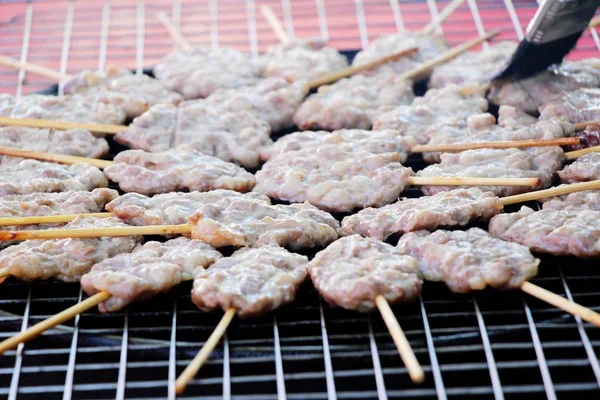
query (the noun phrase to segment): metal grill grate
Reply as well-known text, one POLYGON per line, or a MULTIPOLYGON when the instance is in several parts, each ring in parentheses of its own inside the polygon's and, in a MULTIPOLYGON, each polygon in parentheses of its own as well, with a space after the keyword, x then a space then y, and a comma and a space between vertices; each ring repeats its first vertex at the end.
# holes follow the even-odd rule
MULTIPOLYGON (((412 384, 380 317, 333 309, 324 304, 309 283, 305 285, 296 302, 262 318, 234 322, 220 346, 183 397, 210 399, 288 399, 497 398, 562 398, 580 395, 597 397, 600 392, 600 368, 594 349, 600 345, 600 330, 520 293, 488 291, 467 296, 452 295, 442 284, 426 284, 421 301, 394 310, 426 372, 427 380, 421 387, 412 384)), ((170 12, 184 34, 196 45, 233 47, 256 54, 277 40, 257 12, 259 5, 268 4, 283 18, 287 31, 300 37, 320 36, 342 50, 357 49, 382 34, 423 27, 445 4, 434 0, 411 2, 375 0, 220 1, 82 1, 11 2, 0 5, 0 42, 3 54, 71 73, 112 64, 129 67, 141 73, 143 65, 151 66, 173 47, 154 17, 156 11, 170 12)), ((221 315, 199 313, 189 300, 189 283, 146 303, 133 305, 126 312, 103 315, 91 311, 0 358, 0 395, 9 399, 58 398, 174 398, 174 381, 210 334, 221 315)), ((0 289, 0 340, 82 300, 80 285, 57 282, 24 283, 9 279, 0 289)), ((441 28, 450 42, 456 43, 494 28, 502 28, 501 39, 518 39, 537 6, 533 0, 469 0, 441 28)), ((600 310, 600 277, 592 261, 546 258, 534 283, 600 310)), ((0 68, 0 92, 26 94, 54 84, 46 79, 0 68)), ((595 56, 600 46, 596 31, 585 34, 573 58, 595 56)))

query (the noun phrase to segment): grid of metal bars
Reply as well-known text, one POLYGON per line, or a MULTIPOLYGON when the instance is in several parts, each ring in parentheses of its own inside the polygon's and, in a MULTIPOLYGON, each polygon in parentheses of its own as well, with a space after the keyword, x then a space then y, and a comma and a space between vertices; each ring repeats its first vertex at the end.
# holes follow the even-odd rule
MULTIPOLYGON (((600 394, 600 367, 594 350, 600 343, 600 332, 579 320, 519 293, 482 292, 471 296, 453 295, 443 285, 427 284, 420 302, 394 309, 428 376, 423 386, 412 385, 379 315, 366 316, 328 307, 308 284, 295 303, 260 319, 235 322, 211 359, 183 397, 268 399, 421 398, 557 398, 568 394, 600 394)), ((131 66, 138 73, 172 49, 152 15, 159 10, 168 11, 194 45, 232 46, 257 54, 276 40, 256 11, 261 4, 269 4, 281 15, 289 35, 322 37, 341 49, 357 49, 382 34, 399 29, 418 29, 445 6, 433 0, 422 2, 360 0, 236 1, 95 1, 17 2, 0 5, 0 41, 4 54, 72 73, 85 68, 103 68, 109 63, 131 66)), ((216 326, 219 315, 198 313, 189 300, 189 285, 182 285, 168 294, 118 313, 103 315, 91 311, 0 358, 0 395, 9 399, 48 398, 175 398, 174 380, 216 326)), ((82 299, 80 285, 55 282, 23 283, 8 280, 0 292, 0 338, 6 338, 82 299)), ((537 4, 532 1, 470 0, 439 29, 454 43, 496 27, 503 28, 502 38, 519 39, 537 4)), ((600 309, 599 276, 592 261, 545 259, 535 283, 596 309, 600 309)), ((0 68, 0 92, 26 94, 52 84, 46 79, 0 68)), ((594 56, 600 47, 596 30, 583 38, 574 57, 594 56)))

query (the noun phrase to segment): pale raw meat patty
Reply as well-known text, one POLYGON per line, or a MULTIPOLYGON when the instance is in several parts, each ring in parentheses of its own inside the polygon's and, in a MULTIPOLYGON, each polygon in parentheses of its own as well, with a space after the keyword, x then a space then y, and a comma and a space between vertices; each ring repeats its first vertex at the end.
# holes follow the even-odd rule
POLYGON ((551 102, 547 102, 539 108, 541 121, 554 118, 562 118, 572 123, 576 123, 599 120, 600 118, 600 88, 583 88, 571 91, 566 93, 561 97, 551 102))
POLYGON ((145 75, 136 75, 129 71, 124 69, 112 67, 104 71, 97 71, 85 70, 65 82, 64 89, 64 94, 80 94, 92 102, 100 102, 112 104, 124 110, 128 118, 134 118, 140 115, 156 104, 177 104, 183 100, 182 96, 166 87, 162 82, 145 75))
POLYGON ((110 124, 121 124, 126 120, 126 115, 123 109, 112 104, 91 101, 80 95, 65 95, 61 96, 43 95, 34 94, 30 95, 17 97, 13 95, 5 94, 0 94, 0 115, 7 117, 18 118, 28 118, 87 123, 110 124))
POLYGON ((192 226, 192 237, 207 242, 215 247, 236 246, 234 247, 272 245, 287 246, 292 249, 297 249, 310 247, 325 246, 338 238, 339 224, 331 215, 309 204, 273 205, 267 204, 264 200, 244 196, 224 201, 204 205, 199 208, 189 221, 192 226))
MULTIPOLYGON (((0 251, 0 268, 5 268, 9 274, 19 279, 29 281, 38 280, 57 279, 69 282, 78 282, 84 274, 88 272, 93 265, 107 258, 113 257, 118 254, 132 251, 142 238, 138 236, 127 236, 125 237, 105 237, 78 239, 72 238, 44 240, 27 240, 0 251)), ((64 226, 65 229, 104 228, 114 228, 128 226, 116 218, 98 218, 81 216, 64 226)))
POLYGON ((301 79, 313 79, 334 72, 338 71, 348 66, 348 59, 337 50, 328 46, 325 41, 312 39, 306 40, 295 40, 288 43, 282 43, 269 47, 262 57, 263 66, 261 74, 265 77, 280 77, 285 79, 289 82, 293 82, 301 79))
POLYGON ((223 161, 217 158, 201 154, 194 151, 173 150, 157 153, 148 153, 141 150, 128 150, 120 153, 114 159, 115 163, 105 168, 104 173, 112 181, 118 183, 122 191, 149 194, 165 193, 173 191, 189 190, 206 191, 216 189, 230 189, 242 192, 249 191, 254 187, 255 179, 253 175, 237 165, 223 161))
POLYGON ((4 157, 0 163, 0 196, 13 195, 22 195, 39 192, 64 192, 72 190, 77 191, 87 191, 108 186, 108 182, 102 171, 95 167, 84 163, 79 163, 71 165, 66 165, 29 159, 25 159, 9 157, 4 157))
MULTIPOLYGON (((515 149, 486 149, 470 150, 459 153, 445 153, 441 155, 441 163, 433 164, 418 172, 417 176, 430 177, 474 177, 497 178, 540 178, 540 186, 492 186, 478 187, 484 191, 489 191, 501 197, 546 188, 551 185, 553 176, 562 166, 565 160, 565 155, 560 147, 540 147, 523 150, 515 149)), ((419 186, 426 195, 432 195, 440 192, 454 189, 456 187, 436 186, 419 186)))
POLYGON ((403 167, 400 163, 401 158, 398 153, 373 154, 365 151, 354 151, 346 145, 324 145, 318 148, 310 148, 281 154, 268 161, 256 175, 256 186, 254 190, 275 199, 292 202, 302 202, 307 201, 319 208, 327 211, 344 212, 367 207, 380 207, 396 200, 405 187, 409 185, 413 173, 411 169, 403 167))
POLYGON ((240 249, 231 256, 219 260, 209 268, 205 270, 197 270, 192 291, 192 301, 203 311, 207 312, 220 308, 224 311, 235 308, 239 317, 243 318, 260 316, 294 300, 298 288, 306 278, 307 274, 308 258, 302 255, 291 253, 281 247, 267 246, 254 249, 240 249))
MULTIPOLYGON (((364 49, 359 52, 354 59, 352 65, 356 66, 415 47, 420 50, 416 53, 412 54, 381 66, 372 71, 373 73, 388 72, 393 72, 397 74, 405 73, 414 69, 424 62, 434 58, 449 49, 449 46, 441 36, 435 34, 423 35, 416 32, 404 31, 393 34, 381 36, 364 49)), ((429 76, 429 73, 424 73, 414 79, 418 81, 425 79, 429 76)))
POLYGON ((587 209, 544 209, 540 211, 535 211, 528 207, 524 206, 516 213, 501 214, 491 219, 489 226, 489 232, 499 238, 529 247, 532 251, 559 256, 572 256, 584 258, 596 258, 600 256, 600 212, 587 209))
POLYGON ((410 137, 403 137, 398 135, 397 131, 391 130, 372 131, 357 129, 344 129, 331 132, 325 131, 305 131, 297 132, 284 136, 268 147, 261 149, 260 154, 262 160, 267 161, 277 155, 288 152, 307 148, 311 148, 315 149, 326 144, 350 144, 353 150, 363 150, 374 154, 395 152, 400 154, 400 163, 405 162, 407 157, 410 153, 413 146, 417 144, 416 140, 410 137))
POLYGON ((557 210, 570 209, 585 209, 597 211, 600 211, 600 191, 596 190, 589 190, 587 191, 583 191, 571 193, 565 196, 553 197, 545 199, 542 199, 543 203, 543 209, 553 209, 557 210))
POLYGON ((185 224, 198 208, 206 204, 214 204, 228 199, 232 200, 242 197, 258 201, 270 205, 270 198, 257 193, 241 193, 230 190, 218 189, 205 192, 175 192, 160 194, 150 197, 136 193, 127 193, 117 198, 106 205, 107 211, 111 212, 128 224, 137 226, 152 225, 166 225, 185 224))
POLYGON ((259 162, 258 149, 272 143, 270 137, 271 129, 268 122, 259 118, 248 112, 235 112, 224 109, 219 105, 203 100, 196 100, 182 103, 177 107, 170 105, 156 105, 139 117, 135 119, 129 127, 118 133, 115 137, 116 141, 132 148, 153 152, 165 151, 172 148, 179 148, 195 150, 207 155, 217 157, 225 161, 231 161, 250 168, 258 166, 259 162))
POLYGON ((329 245, 326 249, 319 252, 309 264, 309 272, 315 287, 329 304, 361 312, 369 312, 376 308, 375 298, 382 295, 389 303, 397 303, 415 300, 421 295, 422 278, 415 258, 406 255, 400 250, 389 244, 373 239, 352 235, 338 240, 329 245))
POLYGON ((488 103, 485 97, 485 88, 478 85, 464 87, 450 85, 442 89, 430 89, 421 97, 416 97, 410 105, 398 105, 391 110, 376 117, 373 122, 373 129, 378 130, 392 129, 398 131, 398 135, 414 137, 421 143, 425 143, 430 139, 425 132, 428 127, 435 124, 441 124, 459 126, 465 126, 469 116, 487 111, 488 103))
POLYGON ((537 275, 540 260, 535 258, 526 247, 492 237, 488 232, 478 228, 472 228, 465 231, 450 231, 438 230, 432 233, 425 231, 412 232, 403 236, 397 245, 398 249, 416 258, 425 280, 444 282, 453 292, 466 293, 476 290, 483 290, 488 286, 493 288, 507 290, 520 288, 525 281, 537 275))
POLYGON ((256 84, 260 79, 261 66, 248 55, 229 48, 214 49, 206 48, 198 48, 194 49, 175 51, 165 57, 154 67, 153 75, 168 88, 181 94, 187 99, 194 99, 207 97, 217 90, 223 88, 239 88, 256 84))
POLYGON ((518 42, 508 41, 502 41, 491 45, 488 49, 475 52, 467 52, 460 55, 456 58, 434 68, 428 83, 429 87, 436 88, 441 88, 451 84, 456 84, 460 85, 469 84, 481 84, 490 82, 494 77, 500 73, 514 53, 518 46, 518 42))
POLYGON ((276 131, 293 126, 293 116, 307 94, 304 81, 289 83, 283 78, 272 77, 262 80, 253 86, 235 89, 222 89, 215 92, 206 100, 223 110, 236 113, 243 112, 248 112, 256 118, 266 121, 270 124, 272 131, 276 131))
POLYGON ((558 175, 563 183, 570 183, 590 181, 600 179, 600 153, 596 152, 591 153, 579 157, 572 163, 566 166, 560 171, 558 171, 558 175))
POLYGON ((100 261, 92 267, 90 271, 81 278, 82 289, 89 295, 104 291, 110 293, 111 297, 107 300, 99 304, 99 311, 104 312, 115 312, 135 301, 144 301, 154 296, 168 291, 183 281, 192 280, 197 270, 206 268, 223 256, 211 246, 201 241, 180 237, 163 243, 152 241, 137 247, 130 253, 120 254, 115 257, 100 261))
POLYGON ((371 129, 372 123, 377 116, 402 104, 408 104, 413 100, 414 96, 411 82, 400 78, 397 74, 388 72, 375 75, 355 75, 332 84, 319 87, 316 93, 310 95, 299 107, 293 119, 300 130, 334 130, 346 128, 371 129))
POLYGON ((359 234, 363 236, 383 240, 394 234, 403 233, 419 230, 428 230, 432 231, 440 227, 451 227, 464 226, 475 221, 486 221, 502 211, 503 207, 497 196, 490 192, 484 192, 478 188, 471 188, 467 189, 457 189, 438 193, 433 196, 425 196, 417 198, 404 199, 398 202, 379 208, 368 208, 360 211, 356 214, 343 218, 340 234, 344 236, 355 234, 359 234))

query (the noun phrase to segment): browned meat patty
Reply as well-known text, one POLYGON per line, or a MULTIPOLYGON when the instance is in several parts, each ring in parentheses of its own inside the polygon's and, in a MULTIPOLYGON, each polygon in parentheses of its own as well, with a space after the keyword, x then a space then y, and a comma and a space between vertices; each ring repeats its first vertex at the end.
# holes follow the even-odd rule
POLYGON ((571 136, 580 138, 581 144, 568 146, 565 148, 569 151, 573 151, 591 147, 600 146, 600 124, 592 124, 587 126, 586 126, 585 130, 576 132, 571 136))
POLYGON ((450 85, 442 89, 430 89, 421 97, 416 97, 411 104, 395 106, 392 110, 378 115, 373 122, 373 129, 378 130, 388 129, 397 130, 400 135, 413 137, 421 143, 427 143, 430 139, 426 133, 426 129, 435 124, 440 124, 458 126, 465 126, 469 116, 487 111, 488 103, 485 97, 485 87, 477 85, 463 87, 454 85, 450 85))
POLYGON ((546 199, 544 198, 543 209, 553 209, 557 210, 570 209, 585 209, 597 211, 600 211, 600 191, 594 190, 584 191, 571 193, 565 196, 554 197, 546 199))
POLYGON ((4 157, 0 162, 0 196, 13 195, 21 195, 42 192, 90 191, 94 189, 108 186, 108 181, 99 169, 88 164, 81 163, 66 165, 29 159, 25 159, 9 157, 4 157))
MULTIPOLYGON (((564 153, 560 147, 540 147, 525 150, 513 149, 487 149, 471 150, 458 153, 445 153, 441 155, 441 163, 431 165, 418 172, 418 176, 433 177, 443 176, 503 178, 541 178, 541 183, 539 187, 517 186, 501 186, 479 187, 484 191, 490 191, 500 197, 546 188, 551 185, 553 175, 561 168, 565 159, 564 153)), ((445 186, 421 186, 420 188, 425 194, 430 195, 453 189, 445 186)))
POLYGON ((499 238, 526 246, 535 252, 544 253, 560 256, 572 256, 584 258, 595 258, 600 256, 600 212, 587 209, 546 209, 539 211, 523 206, 519 212, 499 215, 492 218, 488 227, 491 234, 499 238))
POLYGON ((229 200, 201 206, 189 220, 192 227, 192 237, 207 242, 215 247, 234 246, 238 247, 247 246, 261 246, 269 244, 283 246, 288 246, 293 249, 321 246, 325 246, 338 237, 339 223, 329 214, 309 204, 273 205, 266 204, 264 200, 244 196, 229 200))
POLYGON ((428 83, 429 87, 436 88, 441 88, 451 84, 482 84, 490 82, 496 75, 500 73, 518 47, 518 43, 511 41, 503 41, 490 45, 488 49, 475 52, 470 51, 462 54, 456 58, 434 68, 428 83))
POLYGON ((160 194, 150 197, 136 193, 127 193, 117 198, 106 205, 107 211, 112 212, 127 224, 139 226, 150 225, 158 225, 185 224, 198 208, 206 204, 213 204, 228 199, 233 199, 242 197, 262 202, 267 205, 271 204, 270 199, 257 193, 248 193, 244 194, 231 190, 218 189, 206 192, 175 192, 160 194))
POLYGON ((492 217, 502 211, 503 207, 497 196, 490 192, 484 192, 478 188, 471 188, 467 189, 457 189, 438 193, 433 196, 426 196, 418 198, 404 199, 398 202, 379 208, 367 208, 343 219, 340 233, 344 236, 355 234, 383 240, 394 234, 403 233, 419 230, 428 230, 432 231, 440 227, 447 227, 464 226, 475 221, 487 221, 492 217))
POLYGON ((432 233, 425 231, 412 232, 403 236, 398 243, 398 249, 416 258, 425 280, 444 282, 453 292, 466 293, 476 290, 484 290, 487 286, 499 289, 517 289, 527 280, 537 275, 537 268, 540 260, 533 257, 528 248, 515 243, 504 241, 493 237, 487 232, 478 228, 472 228, 466 231, 449 231, 439 230, 432 233))
POLYGON ((82 157, 101 158, 108 154, 109 147, 107 141, 103 138, 94 136, 91 132, 82 129, 60 130, 29 128, 12 126, 8 127, 0 127, 0 146, 5 146, 25 149, 28 150, 70 155, 82 157))
POLYGON ((121 124, 126 120, 126 115, 123 109, 112 104, 91 101, 80 95, 66 95, 62 96, 42 95, 35 94, 17 97, 13 95, 5 94, 0 94, 0 115, 7 117, 18 118, 29 118, 88 123, 111 124, 121 124))
POLYGON ((134 118, 140 115, 156 104, 177 104, 184 99, 181 95, 169 89, 160 81, 145 75, 136 75, 125 69, 112 67, 104 71, 97 71, 85 70, 65 82, 64 89, 64 94, 78 94, 86 98, 91 102, 100 102, 112 104, 124 110, 128 118, 134 118))
POLYGON ((206 270, 198 269, 195 276, 192 292, 192 301, 203 311, 207 312, 220 308, 225 311, 231 308, 237 309, 237 314, 242 318, 260 316, 294 300, 298 288, 307 276, 308 257, 290 252, 280 247, 269 246, 253 249, 246 248, 236 251, 232 256, 220 259, 206 270))
POLYGON ((284 136, 271 145, 261 149, 260 154, 262 160, 267 161, 277 155, 288 152, 308 148, 315 149, 326 144, 350 144, 353 151, 362 150, 375 154, 397 152, 400 156, 400 163, 405 162, 408 155, 411 151, 412 147, 418 143, 412 138, 399 136, 396 130, 392 130, 370 131, 358 129, 343 129, 331 132, 325 131, 305 131, 297 132, 284 136))
POLYGON ((173 150, 157 153, 148 153, 141 150, 128 150, 120 153, 114 158, 115 163, 105 168, 104 173, 111 180, 118 183, 122 191, 146 194, 166 193, 179 190, 204 191, 216 189, 230 189, 242 192, 249 191, 254 187, 255 179, 253 175, 237 165, 223 161, 217 158, 201 154, 194 151, 173 150))
POLYGON ((248 112, 236 112, 225 109, 219 105, 203 100, 183 102, 177 107, 170 105, 156 105, 139 117, 135 119, 131 125, 116 135, 115 140, 132 148, 153 152, 165 151, 171 148, 180 148, 195 150, 204 154, 220 158, 225 161, 231 161, 247 167, 256 167, 259 163, 258 149, 272 143, 270 137, 271 129, 268 122, 259 118, 248 112))
POLYGON ((195 49, 175 51, 162 59, 156 66, 153 71, 154 76, 168 88, 181 94, 187 99, 194 99, 207 97, 217 90, 223 88, 239 88, 256 84, 260 79, 261 68, 260 63, 252 60, 250 56, 230 48, 213 49, 207 48, 195 48, 195 49))
MULTIPOLYGON (((388 72, 393 72, 397 74, 401 74, 414 69, 424 62, 429 60, 439 55, 449 49, 448 43, 440 36, 436 34, 422 35, 417 32, 404 31, 393 34, 381 36, 364 49, 359 52, 354 59, 352 65, 354 66, 363 64, 416 46, 420 51, 409 56, 403 57, 396 61, 388 63, 375 69, 373 73, 388 72)), ((424 73, 416 78, 416 80, 426 79, 430 73, 424 73)))
POLYGON ((310 148, 281 154, 268 161, 256 175, 257 185, 254 190, 275 199, 293 202, 307 201, 321 209, 329 211, 344 212, 367 207, 379 207, 395 201, 410 181, 413 171, 400 165, 401 156, 397 153, 374 154, 364 151, 352 151, 351 145, 324 145, 315 149, 310 148))
POLYGON ((330 85, 325 85, 318 88, 317 93, 311 94, 300 106, 294 116, 293 120, 300 130, 335 130, 347 128, 352 129, 371 129, 373 121, 377 116, 396 107, 401 104, 409 104, 414 98, 412 82, 402 79, 398 75, 389 72, 375 75, 355 75, 338 81, 330 85))
POLYGON ((402 251, 389 244, 373 239, 353 235, 339 239, 317 254, 309 264, 309 272, 315 287, 329 304, 361 312, 369 312, 376 308, 375 298, 382 295, 389 303, 395 303, 411 301, 419 297, 421 292, 422 280, 416 259, 407 255, 402 251))
POLYGON ((303 79, 313 79, 334 72, 338 71, 348 66, 348 62, 347 58, 334 48, 327 46, 326 42, 316 39, 308 39, 306 40, 295 40, 288 43, 280 43, 273 46, 269 47, 262 57, 263 66, 261 74, 265 77, 280 77, 286 79, 289 83, 303 79))
MULTIPOLYGON (((128 237, 106 237, 79 239, 26 240, 0 251, 0 268, 6 268, 9 274, 20 279, 28 281, 53 278, 69 282, 78 282, 83 274, 87 273, 93 265, 107 258, 113 257, 118 254, 132 251, 142 238, 137 236, 128 237)), ((128 226, 116 218, 98 218, 81 216, 66 225, 63 229, 106 228, 123 227, 128 226)))
POLYGON ((83 290, 90 295, 103 291, 110 293, 111 297, 107 300, 99 304, 99 311, 104 312, 111 312, 118 311, 134 301, 144 301, 158 294, 166 292, 183 281, 192 280, 199 269, 205 269, 223 256, 211 246, 201 241, 180 237, 163 243, 152 241, 137 247, 130 253, 120 254, 115 257, 100 261, 92 267, 90 271, 81 278, 81 285, 83 290))
POLYGON ((579 157, 572 163, 564 167, 558 174, 563 183, 567 183, 582 182, 600 179, 600 153, 594 152, 593 153, 589 153, 579 157))

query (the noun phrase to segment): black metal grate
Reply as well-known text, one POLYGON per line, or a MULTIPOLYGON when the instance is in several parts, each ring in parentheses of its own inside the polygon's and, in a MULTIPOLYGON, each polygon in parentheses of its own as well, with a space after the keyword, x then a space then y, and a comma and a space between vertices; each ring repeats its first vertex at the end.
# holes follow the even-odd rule
MULTIPOLYGON (((427 374, 426 382, 419 386, 412 384, 381 318, 377 314, 365 315, 328 307, 307 282, 294 303, 260 319, 235 320, 215 353, 182 398, 224 399, 434 399, 505 398, 510 399, 596 397, 600 394, 600 367, 594 350, 600 345, 600 330, 519 292, 486 291, 472 295, 454 295, 442 284, 426 283, 421 301, 393 309, 427 374)), ((189 299, 189 282, 146 303, 133 305, 124 312, 102 315, 93 310, 0 358, 0 396, 10 399, 59 398, 174 398, 174 380, 212 332, 221 315, 199 313, 189 299)), ((152 19, 154 10, 172 11, 188 36, 202 38, 195 43, 207 45, 228 45, 256 52, 273 40, 268 29, 256 14, 257 6, 268 2, 179 1, 138 2, 51 2, 1 5, 3 22, 0 26, 0 40, 10 55, 41 62, 56 60, 61 70, 70 72, 122 61, 139 70, 170 50, 170 45, 152 19)), ((341 48, 357 48, 382 32, 421 26, 443 6, 434 1, 418 2, 317 0, 269 2, 285 17, 287 29, 299 36, 322 35, 341 48)), ((5 338, 82 300, 79 285, 59 282, 36 282, 29 284, 10 279, 0 287, 0 340, 5 338)), ((470 1, 443 28, 451 40, 460 41, 498 25, 504 28, 504 37, 518 38, 536 6, 533 1, 470 1)), ((596 262, 572 259, 544 258, 535 283, 600 311, 600 279, 596 262)), ((19 93, 34 91, 52 84, 46 80, 1 70, 0 90, 19 93)), ((579 55, 596 49, 596 31, 581 44, 579 55)))

